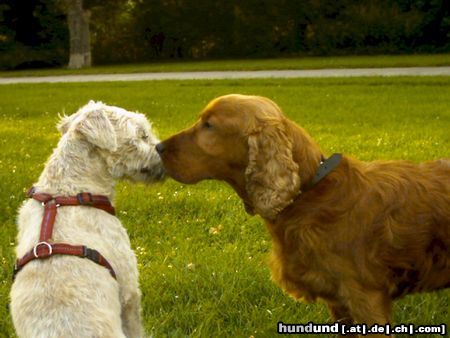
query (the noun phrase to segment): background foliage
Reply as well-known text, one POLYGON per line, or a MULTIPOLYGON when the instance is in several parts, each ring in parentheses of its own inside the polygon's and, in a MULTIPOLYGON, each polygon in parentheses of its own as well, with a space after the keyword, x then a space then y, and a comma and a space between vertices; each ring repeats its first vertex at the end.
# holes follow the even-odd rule
MULTIPOLYGON (((270 0, 222 1, 200 0, 165 0, 161 1, 123 0, 85 0, 84 5, 91 13, 91 36, 93 59, 96 64, 135 62, 176 59, 251 58, 305 55, 441 52, 450 51, 450 1, 446 0, 270 0)), ((68 31, 61 0, 0 0, 0 69, 59 65, 67 63, 68 57, 68 31)))

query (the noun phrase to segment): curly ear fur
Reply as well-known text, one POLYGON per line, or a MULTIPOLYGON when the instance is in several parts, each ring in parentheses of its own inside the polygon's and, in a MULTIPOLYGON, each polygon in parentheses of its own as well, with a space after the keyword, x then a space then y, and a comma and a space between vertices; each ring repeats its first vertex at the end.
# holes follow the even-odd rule
POLYGON ((294 197, 299 193, 300 185, 300 178, 298 174, 299 166, 294 162, 292 153, 293 143, 286 131, 287 126, 281 121, 279 117, 275 118, 266 116, 263 121, 258 121, 259 127, 248 135, 249 155, 249 162, 245 173, 246 177, 246 189, 253 206, 255 212, 265 218, 270 220, 275 218, 278 213, 291 203, 294 197))
POLYGON ((99 105, 103 103, 99 102, 97 103, 92 100, 90 100, 86 105, 77 112, 69 116, 64 113, 62 114, 58 113, 59 121, 57 125, 57 130, 63 135, 67 132, 72 124, 82 112, 84 108, 85 109, 94 109, 92 108, 99 105))
MULTIPOLYGON (((111 122, 108 118, 105 112, 101 109, 96 109, 94 110, 84 112, 73 121, 70 123, 68 128, 77 132, 84 136, 88 142, 100 148, 112 151, 117 150, 117 138, 115 130, 111 122)), ((64 129, 64 118, 60 124, 62 129, 64 129)))

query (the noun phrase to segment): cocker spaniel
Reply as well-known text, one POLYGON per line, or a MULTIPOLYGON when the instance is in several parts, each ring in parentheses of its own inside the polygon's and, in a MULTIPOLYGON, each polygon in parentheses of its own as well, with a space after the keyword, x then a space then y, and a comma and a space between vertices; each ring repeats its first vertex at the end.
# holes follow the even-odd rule
POLYGON ((392 300, 409 293, 434 290, 450 287, 450 163, 449 159, 426 162, 418 165, 405 161, 379 161, 366 163, 346 156, 336 155, 325 161, 322 151, 306 131, 285 117, 279 107, 272 101, 263 97, 232 94, 214 99, 206 106, 200 118, 194 125, 159 144, 157 148, 168 174, 180 182, 191 184, 206 179, 220 179, 231 185, 244 202, 247 212, 263 216, 273 241, 271 267, 273 280, 295 299, 303 298, 310 301, 320 298, 326 301, 334 321, 345 323, 385 324, 390 321, 392 300))

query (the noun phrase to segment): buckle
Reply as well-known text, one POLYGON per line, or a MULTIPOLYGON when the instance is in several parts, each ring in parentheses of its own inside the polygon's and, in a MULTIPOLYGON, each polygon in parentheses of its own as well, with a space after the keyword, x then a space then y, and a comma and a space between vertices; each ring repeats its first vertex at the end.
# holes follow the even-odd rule
POLYGON ((93 199, 92 194, 88 192, 83 192, 85 193, 78 193, 76 196, 78 201, 80 205, 92 206, 94 202, 93 199))
POLYGON ((96 263, 99 263, 100 259, 100 255, 98 251, 93 249, 91 249, 85 246, 83 246, 83 255, 84 257, 89 259, 96 263))
POLYGON ((33 249, 33 254, 35 258, 44 258, 48 257, 52 255, 52 250, 53 252, 52 246, 47 242, 43 241, 36 244, 33 249), (48 253, 44 255, 39 256, 37 251, 39 246, 42 246, 40 245, 45 245, 48 249, 48 253))

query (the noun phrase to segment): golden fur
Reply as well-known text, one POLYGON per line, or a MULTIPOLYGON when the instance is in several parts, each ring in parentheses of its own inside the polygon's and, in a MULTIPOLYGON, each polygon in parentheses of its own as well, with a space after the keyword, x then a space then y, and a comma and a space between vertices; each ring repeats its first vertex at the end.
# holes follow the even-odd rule
POLYGON ((227 181, 242 198, 248 212, 262 215, 273 240, 271 267, 273 280, 295 298, 304 298, 311 301, 320 298, 327 302, 334 321, 349 323, 383 324, 390 321, 391 301, 407 293, 450 287, 450 160, 431 161, 417 165, 406 161, 381 161, 366 163, 344 156, 338 167, 308 191, 301 191, 311 180, 318 169, 322 152, 319 147, 304 130, 285 117, 278 106, 267 98, 253 96, 229 95, 215 99, 207 105, 197 123, 162 143, 158 148, 168 174, 183 183, 194 183, 204 179, 217 179, 227 181))

